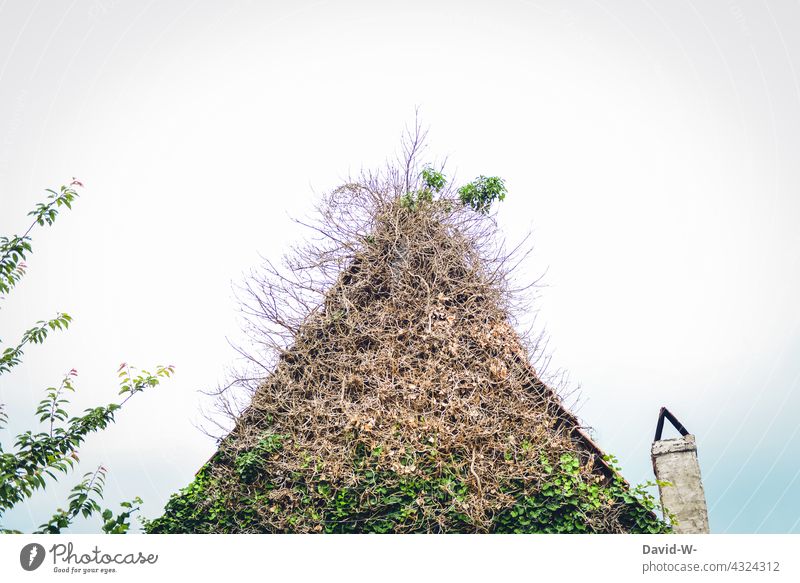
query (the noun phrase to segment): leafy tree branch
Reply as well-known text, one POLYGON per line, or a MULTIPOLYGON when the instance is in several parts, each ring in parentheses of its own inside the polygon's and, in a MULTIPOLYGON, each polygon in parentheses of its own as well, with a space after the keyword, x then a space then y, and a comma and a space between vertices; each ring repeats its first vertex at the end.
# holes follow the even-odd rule
MULTIPOLYGON (((7 452, 0 441, 0 520, 5 512, 47 486, 49 481, 57 480, 59 474, 69 473, 79 462, 78 449, 91 434, 102 431, 115 421, 115 415, 134 395, 157 386, 175 372, 172 366, 157 366, 152 373, 123 363, 117 370, 119 380, 118 401, 86 409, 81 414, 73 415, 68 412, 68 393, 74 393, 77 372, 74 368, 65 374, 58 386, 47 389, 35 412, 43 430, 25 430, 14 438, 12 448, 7 452)), ((39 203, 27 214, 34 219, 24 234, 0 238, 0 297, 9 295, 26 271, 25 260, 32 251, 30 234, 36 226, 51 226, 63 208, 70 209, 78 195, 75 188, 83 185, 74 178, 71 183, 56 190, 48 189, 49 194, 44 202, 39 203)), ((79 516, 88 517, 99 512, 103 521, 102 532, 123 533, 129 529, 131 516, 138 511, 139 497, 121 504, 121 510, 117 514, 107 509, 102 512, 99 504, 105 483, 106 468, 99 466, 72 489, 66 509, 58 509, 46 523, 40 525, 38 533, 57 533, 66 528, 79 516)), ((25 347, 30 344, 42 344, 50 332, 67 329, 72 319, 67 313, 58 313, 54 318, 37 322, 35 326, 24 332, 20 341, 0 352, 0 375, 5 374, 22 362, 25 347)), ((5 429, 9 418, 4 406, 0 403, 0 430, 5 429)), ((0 526, 0 532, 10 532, 0 526)))
POLYGON ((39 203, 27 215, 35 218, 23 235, 5 236, 0 237, 0 296, 8 294, 25 273, 26 267, 24 263, 27 254, 32 252, 30 234, 36 226, 50 226, 55 222, 61 206, 71 209, 75 199, 79 196, 75 188, 84 186, 78 180, 74 180, 68 185, 62 185, 58 191, 47 189, 49 194, 45 202, 39 203))

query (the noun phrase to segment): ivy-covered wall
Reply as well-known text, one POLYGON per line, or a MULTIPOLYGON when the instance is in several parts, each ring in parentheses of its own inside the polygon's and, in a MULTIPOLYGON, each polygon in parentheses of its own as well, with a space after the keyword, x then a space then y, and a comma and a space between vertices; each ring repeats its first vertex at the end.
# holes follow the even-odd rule
POLYGON ((220 453, 200 470, 191 484, 170 499, 162 516, 146 523, 147 533, 228 533, 293 532, 356 533, 593 533, 604 532, 667 533, 670 527, 655 515, 656 502, 643 486, 631 488, 617 472, 610 478, 584 472, 578 456, 565 454, 555 461, 541 456, 545 479, 536 484, 515 480, 505 484, 503 493, 509 501, 506 507, 487 509, 492 515, 490 530, 478 528, 463 511, 469 487, 468 477, 434 464, 427 468, 415 468, 412 476, 377 470, 373 462, 376 452, 370 452, 363 458, 357 472, 358 482, 350 485, 338 485, 326 480, 321 472, 314 481, 299 473, 289 478, 293 480, 290 495, 274 496, 275 486, 264 472, 262 461, 282 449, 282 435, 269 435, 260 441, 257 447, 226 462, 220 453))

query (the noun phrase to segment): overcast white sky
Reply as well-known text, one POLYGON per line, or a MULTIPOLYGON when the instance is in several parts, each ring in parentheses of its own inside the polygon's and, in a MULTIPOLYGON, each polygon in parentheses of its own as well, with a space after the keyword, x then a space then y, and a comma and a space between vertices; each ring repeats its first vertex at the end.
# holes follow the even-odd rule
MULTIPOLYGON (((177 365, 175 380, 132 401, 111 430, 91 438, 82 451, 84 472, 100 461, 109 467, 108 502, 141 495, 146 515, 155 517, 170 494, 188 483, 216 446, 194 427, 203 398, 197 391, 215 386, 235 358, 225 339, 239 335, 231 286, 263 256, 276 258, 300 235, 289 218, 306 214, 317 193, 335 187, 351 172, 380 165, 397 150, 401 131, 420 105, 433 159, 449 158, 448 173, 466 181, 478 174, 502 175, 511 191, 498 216, 510 240, 532 228, 536 252, 527 272, 546 273, 537 322, 549 335, 553 359, 583 391, 579 412, 604 449, 617 455, 630 482, 652 479, 649 451, 659 406, 666 404, 697 437, 713 532, 800 532, 799 332, 800 106, 800 6, 795 2, 518 1, 424 2, 288 1, 172 2, 9 0, 0 5, 0 234, 20 233, 27 225, 25 214, 52 187, 78 176, 87 185, 78 204, 51 229, 36 232, 29 274, 0 310, 0 337, 8 344, 33 322, 65 310, 76 319, 71 330, 27 351, 24 365, 0 380, 0 397, 13 418, 1 442, 29 426, 29 416, 46 388, 72 367, 78 369, 78 406, 114 400, 118 363, 177 365)), ((77 474, 5 516, 4 526, 28 529, 43 522, 78 478, 77 474)))

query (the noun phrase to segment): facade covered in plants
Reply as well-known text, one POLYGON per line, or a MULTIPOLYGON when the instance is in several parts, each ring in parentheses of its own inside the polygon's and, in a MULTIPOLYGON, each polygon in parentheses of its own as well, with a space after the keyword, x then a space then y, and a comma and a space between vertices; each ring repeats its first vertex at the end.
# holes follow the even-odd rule
POLYGON ((512 533, 667 532, 668 526, 653 514, 654 500, 642 489, 629 486, 564 406, 558 394, 540 378, 535 367, 536 344, 515 331, 513 318, 526 291, 512 289, 510 270, 516 259, 501 243, 490 204, 506 194, 502 180, 482 178, 459 189, 447 185, 441 172, 414 166, 417 142, 413 140, 404 164, 377 175, 367 175, 324 196, 310 242, 293 250, 282 265, 267 264, 247 281, 243 303, 258 352, 251 358, 266 372, 242 376, 238 385, 250 387, 248 402, 216 452, 188 486, 169 500, 163 515, 145 524, 150 533, 512 533))

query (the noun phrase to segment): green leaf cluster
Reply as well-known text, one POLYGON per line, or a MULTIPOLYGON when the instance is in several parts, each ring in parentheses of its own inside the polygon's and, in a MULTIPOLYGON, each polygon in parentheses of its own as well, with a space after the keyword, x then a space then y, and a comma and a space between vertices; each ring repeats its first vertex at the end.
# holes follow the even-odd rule
POLYGON ((427 190, 434 192, 440 192, 445 186, 447 181, 445 175, 441 172, 436 170, 429 166, 423 169, 421 176, 427 190))
POLYGON ((252 483, 260 474, 266 457, 280 450, 283 446, 283 440, 285 436, 276 434, 268 434, 264 438, 260 439, 255 447, 238 455, 235 461, 236 470, 242 482, 247 483, 252 483))
POLYGON ((491 206, 495 200, 502 201, 506 198, 507 190, 503 179, 499 177, 488 177, 481 175, 473 181, 465 185, 458 190, 460 201, 466 206, 470 207, 477 212, 483 214, 488 214, 491 206))
POLYGON ((130 501, 120 502, 121 511, 115 515, 113 511, 109 509, 102 510, 99 501, 103 496, 106 474, 106 468, 100 466, 93 472, 86 473, 82 481, 73 488, 68 498, 68 509, 58 509, 48 521, 40 526, 36 534, 59 534, 72 523, 73 519, 79 515, 87 518, 99 512, 103 520, 102 532, 109 534, 124 534, 130 529, 130 516, 138 510, 142 500, 137 497, 130 501))
POLYGON ((5 236, 0 237, 0 296, 8 294, 25 273, 26 267, 24 262, 28 254, 32 252, 30 234, 35 226, 52 225, 57 217, 61 206, 71 209, 73 201, 79 196, 75 188, 83 185, 74 178, 70 185, 61 186, 59 191, 48 189, 49 194, 45 202, 39 203, 27 215, 33 217, 33 221, 23 235, 5 236))
POLYGON ((400 198, 400 206, 409 210, 414 211, 423 204, 433 202, 434 194, 439 193, 445 186, 447 181, 445 175, 429 166, 426 166, 421 173, 420 177, 424 186, 413 192, 408 192, 400 198))
POLYGON ((225 491, 218 478, 213 476, 213 467, 217 455, 200 469, 191 483, 177 494, 173 494, 167 504, 167 510, 164 515, 154 520, 143 519, 142 524, 147 533, 193 533, 202 534, 215 533, 258 532, 258 507, 267 505, 267 493, 272 488, 268 485, 262 486, 262 491, 250 495, 246 494, 236 497, 225 491))
POLYGON ((670 533, 670 527, 654 513, 656 502, 646 489, 646 485, 631 488, 626 484, 612 458, 608 458, 613 475, 609 481, 598 475, 586 475, 582 473, 580 461, 574 454, 563 454, 555 465, 543 456, 541 461, 546 477, 536 489, 526 489, 524 484, 518 483, 511 488, 522 492, 515 504, 497 516, 495 523, 497 533, 549 533, 564 534, 601 532, 592 516, 605 512, 619 512, 623 526, 631 533, 670 533))

